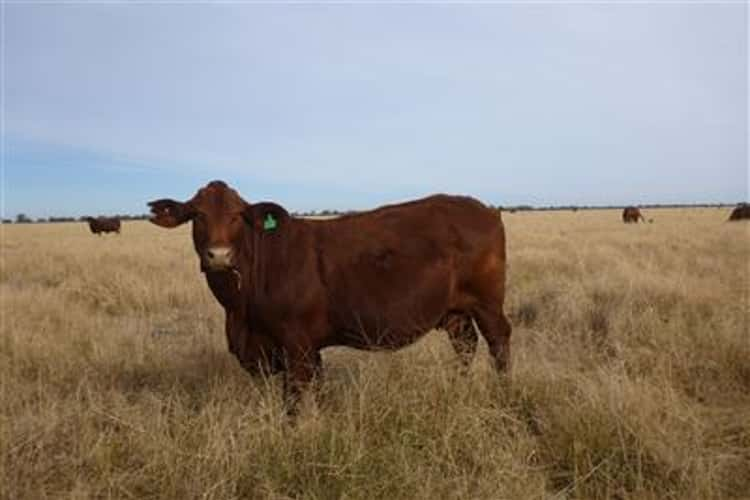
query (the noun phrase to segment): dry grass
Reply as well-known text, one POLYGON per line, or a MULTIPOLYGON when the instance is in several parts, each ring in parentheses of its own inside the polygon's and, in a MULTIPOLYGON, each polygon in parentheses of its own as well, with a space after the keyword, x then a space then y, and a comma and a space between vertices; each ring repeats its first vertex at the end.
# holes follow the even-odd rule
POLYGON ((514 325, 512 382, 502 382, 492 370, 483 344, 468 376, 461 375, 445 335, 436 331, 414 346, 394 354, 371 354, 342 349, 324 351, 326 374, 315 405, 308 401, 295 426, 284 421, 278 380, 254 380, 245 375, 226 350, 222 313, 200 276, 187 229, 163 231, 144 223, 124 223, 122 236, 94 237, 83 224, 3 226, 0 444, 2 451, 0 490, 4 498, 415 498, 654 498, 750 498, 750 376, 749 303, 750 223, 726 224, 727 210, 649 210, 655 224, 623 226, 616 211, 506 214, 510 259, 507 309, 514 325))

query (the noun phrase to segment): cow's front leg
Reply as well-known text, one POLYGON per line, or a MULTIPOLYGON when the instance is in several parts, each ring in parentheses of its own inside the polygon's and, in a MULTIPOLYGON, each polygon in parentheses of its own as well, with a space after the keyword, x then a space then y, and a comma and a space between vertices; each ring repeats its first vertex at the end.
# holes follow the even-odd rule
POLYGON ((225 329, 230 352, 235 355, 242 367, 252 375, 261 375, 271 376, 285 370, 284 360, 279 348, 274 343, 271 338, 250 330, 243 315, 235 311, 227 310, 225 329))
POLYGON ((297 414, 301 397, 309 388, 314 378, 319 374, 321 366, 321 358, 318 349, 308 345, 302 345, 298 344, 285 345, 285 351, 287 363, 287 369, 284 380, 284 401, 287 412, 291 415, 297 414))
POLYGON ((225 330, 229 352, 239 358, 240 356, 239 340, 244 333, 244 325, 242 324, 243 320, 236 312, 227 309, 225 319, 225 330))

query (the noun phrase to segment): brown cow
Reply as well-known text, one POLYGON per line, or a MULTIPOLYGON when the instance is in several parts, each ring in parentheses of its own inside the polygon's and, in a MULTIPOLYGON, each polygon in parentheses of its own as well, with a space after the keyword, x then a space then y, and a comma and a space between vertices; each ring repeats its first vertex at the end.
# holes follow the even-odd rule
POLYGON ((90 230, 94 234, 101 235, 101 233, 115 232, 119 234, 121 227, 121 223, 119 219, 114 217, 110 218, 104 217, 99 217, 95 218, 91 217, 87 217, 84 219, 88 222, 90 230))
POLYGON ((474 320, 487 341, 497 369, 504 372, 509 362, 511 327, 503 312, 506 255, 504 227, 499 213, 468 197, 440 195, 329 220, 293 219, 283 207, 269 202, 249 204, 222 181, 213 181, 186 202, 163 199, 150 202, 153 223, 169 229, 192 220, 193 243, 210 288, 226 312, 226 331, 230 350, 248 371, 286 371, 285 395, 295 399, 300 387, 312 379, 321 362, 319 351, 327 346, 346 346, 363 349, 396 349, 412 343, 434 327, 446 327, 458 353, 470 360, 478 343, 474 320))
POLYGON ((728 221, 734 221, 745 220, 750 219, 750 204, 745 203, 741 203, 736 207, 735 207, 729 217, 728 221))
POLYGON ((623 209, 622 218, 624 223, 637 223, 639 219, 646 223, 645 219, 638 208, 633 206, 628 206, 623 209))

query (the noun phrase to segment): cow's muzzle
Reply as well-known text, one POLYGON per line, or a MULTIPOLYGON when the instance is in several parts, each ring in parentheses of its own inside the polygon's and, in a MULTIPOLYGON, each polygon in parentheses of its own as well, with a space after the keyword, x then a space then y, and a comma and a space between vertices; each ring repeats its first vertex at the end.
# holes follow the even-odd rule
POLYGON ((202 258, 202 269, 207 272, 220 271, 227 271, 233 269, 233 252, 231 247, 209 247, 204 252, 202 258))

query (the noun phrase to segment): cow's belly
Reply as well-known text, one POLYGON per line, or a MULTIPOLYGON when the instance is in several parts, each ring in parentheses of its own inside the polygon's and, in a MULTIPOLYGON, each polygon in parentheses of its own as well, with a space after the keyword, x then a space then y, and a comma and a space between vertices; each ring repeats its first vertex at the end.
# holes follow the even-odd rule
POLYGON ((433 326, 410 330, 402 329, 379 331, 375 330, 369 331, 339 331, 331 345, 345 346, 363 350, 396 350, 409 345, 416 341, 432 329, 433 326))
POLYGON ((340 320, 336 326, 335 343, 362 349, 397 349, 412 343, 436 326, 447 311, 452 290, 443 280, 430 283, 429 287, 422 286, 419 290, 394 290, 387 294, 365 296, 359 304, 354 304, 337 314, 340 320))

